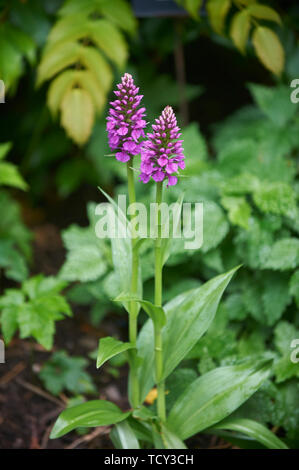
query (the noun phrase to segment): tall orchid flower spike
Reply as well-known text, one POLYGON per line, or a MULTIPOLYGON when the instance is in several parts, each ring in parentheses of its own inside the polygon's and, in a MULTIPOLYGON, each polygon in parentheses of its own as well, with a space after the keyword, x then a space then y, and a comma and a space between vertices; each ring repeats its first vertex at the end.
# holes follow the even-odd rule
POLYGON ((138 95, 139 88, 135 86, 133 78, 130 74, 125 73, 120 82, 117 86, 118 90, 114 91, 117 99, 110 102, 111 107, 107 119, 107 127, 109 144, 111 151, 116 151, 115 155, 117 160, 123 162, 127 162, 134 156, 140 153, 140 146, 139 139, 145 135, 143 130, 146 126, 146 121, 143 119, 145 115, 145 108, 139 106, 144 95, 138 95))
POLYGON ((175 185, 177 182, 177 173, 179 169, 185 169, 185 164, 182 144, 183 140, 178 140, 181 135, 173 109, 167 105, 159 118, 155 120, 156 124, 152 125, 153 132, 147 134, 147 140, 142 144, 141 153, 141 164, 140 169, 141 171, 140 178, 143 183, 148 183, 151 177, 156 183, 167 179, 168 183, 167 186, 175 185))

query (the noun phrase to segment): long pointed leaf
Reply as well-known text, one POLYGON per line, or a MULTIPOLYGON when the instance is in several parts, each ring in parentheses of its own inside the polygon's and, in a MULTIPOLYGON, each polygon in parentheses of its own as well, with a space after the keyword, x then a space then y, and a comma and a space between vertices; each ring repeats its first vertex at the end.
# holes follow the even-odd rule
MULTIPOLYGON (((164 306, 164 310, 167 318, 167 322, 163 332, 164 366, 164 378, 166 378, 182 360, 207 330, 214 319, 221 297, 227 285, 238 268, 237 267, 227 272, 214 278, 198 288, 186 292, 178 296, 164 306)), ((144 399, 154 382, 154 336, 152 322, 148 321, 140 332, 137 344, 138 352, 138 356, 144 359, 142 366, 139 371, 139 381, 141 389, 141 398, 144 399)))
POLYGON ((235 431, 240 432, 254 439, 262 444, 266 447, 270 449, 288 449, 285 443, 279 439, 276 435, 269 430, 263 425, 253 420, 248 419, 228 418, 214 426, 211 430, 216 429, 221 429, 235 431))
POLYGON ((217 368, 201 376, 192 383, 177 400, 172 408, 167 421, 168 426, 178 434, 180 438, 185 439, 213 425, 228 416, 252 395, 269 375, 271 368, 272 360, 266 359, 258 361, 246 361, 244 364, 217 368))

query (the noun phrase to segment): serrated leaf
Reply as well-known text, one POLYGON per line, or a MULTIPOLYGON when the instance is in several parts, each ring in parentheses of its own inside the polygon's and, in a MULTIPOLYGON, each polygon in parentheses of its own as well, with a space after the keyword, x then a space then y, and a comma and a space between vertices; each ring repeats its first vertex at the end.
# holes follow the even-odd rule
POLYGON ((51 439, 58 438, 79 427, 89 427, 106 426, 120 422, 126 419, 130 414, 129 412, 124 413, 113 403, 103 400, 93 400, 67 409, 62 412, 55 423, 50 436, 51 439))
POLYGON ((278 270, 286 270, 296 268, 299 264, 299 239, 295 238, 287 238, 276 241, 272 247, 271 252, 267 258, 263 267, 264 268, 278 270))
POLYGON ((6 91, 8 91, 15 83, 19 78, 22 73, 22 55, 4 36, 0 35, 0 48, 1 52, 0 59, 0 74, 1 78, 5 84, 6 91))
POLYGON ((97 368, 101 367, 106 361, 117 355, 130 349, 134 348, 134 345, 130 343, 125 343, 121 341, 115 339, 111 337, 100 338, 99 342, 97 360, 97 368))
POLYGON ((100 250, 95 244, 90 246, 83 246, 77 249, 73 249, 68 253, 67 258, 59 274, 60 278, 70 281, 74 281, 79 280, 83 282, 95 280, 101 277, 107 271, 107 266, 100 250))
POLYGON ((85 370, 89 361, 81 357, 71 357, 64 351, 56 351, 48 361, 44 363, 40 372, 39 371, 39 376, 43 383, 46 389, 55 395, 59 395, 62 391, 66 390, 77 395, 83 393, 94 393, 96 390, 91 377, 85 370))
POLYGON ((256 53, 258 57, 265 67, 275 74, 279 76, 282 72, 284 68, 285 57, 283 48, 277 35, 270 29, 266 27, 257 26, 253 33, 252 40, 256 53))
POLYGON ((284 183, 274 182, 276 183, 265 183, 261 185, 254 191, 253 196, 254 201, 258 208, 264 212, 267 213, 279 214, 292 216, 292 215, 296 209, 296 201, 295 194, 292 187, 284 183))
POLYGON ((249 398, 261 385, 269 375, 271 369, 269 360, 265 360, 256 362, 250 361, 240 365, 223 367, 215 369, 200 377, 189 386, 178 399, 171 410, 167 422, 169 428, 177 431, 180 438, 185 439, 213 425, 223 419, 230 414, 249 398))
MULTIPOLYGON (((284 127, 293 117, 296 112, 296 108, 290 99, 290 90, 288 86, 280 85, 273 87, 269 87, 254 83, 250 83, 248 87, 257 105, 260 109, 271 121, 275 126, 284 127)), ((270 129, 271 137, 274 137, 272 132, 270 129)))
POLYGON ((231 0, 208 0, 206 7, 208 12, 209 18, 211 22, 213 28, 218 34, 222 34, 223 32, 226 17, 231 6, 231 0))
POLYGON ((234 43, 239 50, 243 53, 245 52, 245 48, 247 43, 251 24, 250 21, 250 16, 248 10, 244 9, 244 10, 235 14, 232 21, 230 29, 230 35, 234 43))
POLYGON ((249 224, 249 220, 251 213, 251 208, 244 197, 232 197, 226 196, 221 199, 222 204, 228 211, 228 216, 233 225, 237 225, 246 229, 248 229, 249 224))
POLYGON ((95 111, 93 103, 89 93, 83 89, 75 88, 77 89, 72 89, 67 92, 64 97, 61 106, 61 123, 70 137, 79 145, 83 145, 87 141, 91 134, 92 128, 94 121, 94 113, 95 111))

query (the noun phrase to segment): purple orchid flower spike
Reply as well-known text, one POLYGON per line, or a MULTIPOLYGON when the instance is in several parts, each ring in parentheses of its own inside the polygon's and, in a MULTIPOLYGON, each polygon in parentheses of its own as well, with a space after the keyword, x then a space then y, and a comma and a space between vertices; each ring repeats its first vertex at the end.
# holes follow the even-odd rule
POLYGON ((140 169, 141 171, 140 178, 143 183, 148 183, 151 177, 156 183, 167 179, 167 186, 171 186, 177 184, 177 173, 179 169, 185 169, 185 164, 182 144, 183 140, 178 140, 181 135, 173 109, 167 105, 159 118, 155 120, 156 124, 152 125, 153 132, 146 135, 148 139, 142 144, 141 153, 141 164, 140 169))
POLYGON ((145 135, 143 130, 146 126, 146 122, 143 118, 145 115, 145 107, 138 108, 144 95, 138 95, 139 88, 135 86, 133 78, 130 74, 125 73, 121 80, 121 83, 117 85, 118 90, 114 92, 117 98, 115 101, 110 102, 111 107, 107 119, 107 127, 109 144, 111 151, 117 151, 115 155, 117 160, 123 162, 127 162, 135 155, 139 154, 141 149, 139 139, 145 135))

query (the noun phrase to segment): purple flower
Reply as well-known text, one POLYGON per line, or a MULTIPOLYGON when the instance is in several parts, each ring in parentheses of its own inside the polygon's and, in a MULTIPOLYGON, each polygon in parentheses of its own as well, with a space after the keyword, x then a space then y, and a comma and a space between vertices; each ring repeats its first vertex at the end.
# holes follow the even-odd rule
POLYGON ((163 111, 160 117, 154 121, 157 123, 152 126, 153 132, 146 135, 148 139, 142 144, 141 153, 140 179, 144 183, 148 183, 151 178, 157 182, 167 179, 167 186, 175 185, 177 182, 177 173, 179 169, 184 169, 185 165, 182 144, 183 140, 178 140, 181 135, 173 109, 168 105, 163 111))
POLYGON ((143 118, 145 115, 145 107, 138 108, 142 99, 143 95, 138 95, 139 88, 135 86, 133 78, 130 74, 125 73, 121 80, 121 83, 117 85, 118 90, 114 92, 117 98, 115 101, 110 102, 111 107, 107 119, 107 128, 109 144, 112 151, 116 151, 115 155, 117 160, 123 162, 127 162, 135 155, 139 154, 141 149, 139 141, 140 137, 144 137, 144 129, 146 126, 146 122, 143 118))

